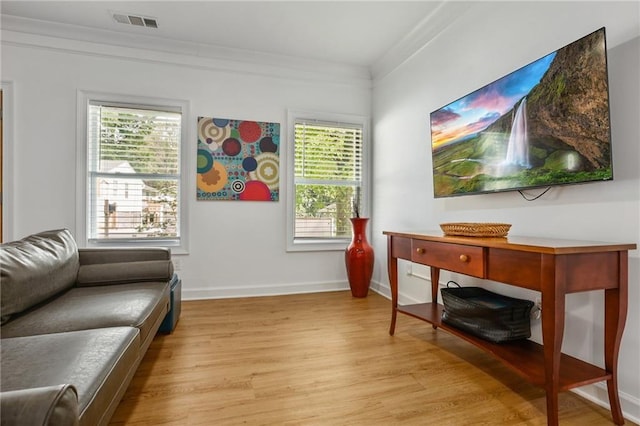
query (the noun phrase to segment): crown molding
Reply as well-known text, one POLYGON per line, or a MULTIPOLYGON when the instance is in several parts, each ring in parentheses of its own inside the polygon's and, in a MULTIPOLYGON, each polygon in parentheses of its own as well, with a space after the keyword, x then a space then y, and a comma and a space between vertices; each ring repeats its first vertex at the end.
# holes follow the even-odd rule
POLYGON ((146 62, 171 64, 181 66, 227 72, 267 76, 277 78, 300 80, 371 87, 371 76, 368 68, 303 58, 230 48, 209 44, 181 41, 143 35, 132 34, 6 15, 1 15, 1 37, 3 45, 43 48, 79 54, 117 58, 146 62))
POLYGON ((472 2, 466 1, 444 1, 420 22, 404 37, 371 66, 371 73, 374 84, 380 81, 400 67, 420 51, 427 46, 438 37, 438 35, 458 19, 469 12, 474 6, 472 2))

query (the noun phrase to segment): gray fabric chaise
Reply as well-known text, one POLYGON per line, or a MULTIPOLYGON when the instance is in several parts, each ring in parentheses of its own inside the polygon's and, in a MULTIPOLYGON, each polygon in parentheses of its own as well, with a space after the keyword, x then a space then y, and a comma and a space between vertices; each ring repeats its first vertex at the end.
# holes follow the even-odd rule
POLYGON ((0 424, 6 425, 104 425, 108 423, 152 340, 170 309, 170 283, 174 274, 169 250, 161 248, 123 249, 79 249, 69 231, 64 229, 43 232, 0 246, 1 289, 0 364, 0 424))

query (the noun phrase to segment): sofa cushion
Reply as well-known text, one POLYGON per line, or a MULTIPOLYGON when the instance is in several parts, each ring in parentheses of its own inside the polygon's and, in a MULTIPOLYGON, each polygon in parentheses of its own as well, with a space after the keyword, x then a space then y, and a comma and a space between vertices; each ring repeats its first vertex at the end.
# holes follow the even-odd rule
POLYGON ((1 320, 3 324, 14 314, 21 312, 73 286, 76 280, 79 266, 79 257, 76 243, 69 231, 65 229, 41 232, 22 239, 2 244, 0 251, 0 261, 1 303, 0 310, 2 314, 1 320))
POLYGON ((98 425, 105 424, 113 413, 131 380, 139 362, 139 334, 137 329, 129 327, 115 327, 111 328, 3 339, 0 348, 0 385, 3 392, 29 388, 52 386, 62 383, 72 384, 77 389, 81 425, 98 425))
POLYGON ((78 286, 104 285, 153 281, 169 281, 173 275, 173 265, 171 260, 151 260, 147 261, 125 262, 80 265, 77 281, 78 286))
POLYGON ((140 329, 141 339, 145 344, 152 339, 162 320, 168 311, 170 289, 168 282, 151 282, 145 283, 122 284, 109 286, 81 287, 74 288, 45 304, 14 318, 2 326, 2 338, 46 334, 107 327, 128 326, 140 329))

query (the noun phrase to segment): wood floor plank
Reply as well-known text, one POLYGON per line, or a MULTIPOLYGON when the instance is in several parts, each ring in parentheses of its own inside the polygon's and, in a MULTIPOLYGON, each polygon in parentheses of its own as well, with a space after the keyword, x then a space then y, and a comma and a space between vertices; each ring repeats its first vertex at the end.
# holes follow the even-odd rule
MULTIPOLYGON (((311 294, 254 298, 183 301, 181 317, 173 334, 156 336, 112 419, 111 425, 149 426, 154 425, 393 425, 546 425, 544 390, 531 385, 487 354, 459 339, 418 320, 400 315, 394 336, 389 336, 390 302, 375 293, 363 299, 353 299, 348 291, 311 294)), ((612 425, 610 412, 570 392, 560 394, 560 425, 612 425)))

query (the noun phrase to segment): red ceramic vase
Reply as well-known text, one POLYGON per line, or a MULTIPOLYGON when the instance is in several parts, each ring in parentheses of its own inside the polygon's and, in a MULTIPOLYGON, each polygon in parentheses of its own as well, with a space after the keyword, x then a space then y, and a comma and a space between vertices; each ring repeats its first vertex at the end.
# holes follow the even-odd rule
POLYGON ((351 218, 353 234, 352 240, 346 249, 345 254, 345 261, 348 279, 353 297, 363 298, 367 296, 373 271, 374 257, 374 252, 366 237, 366 226, 368 222, 369 218, 351 218))

